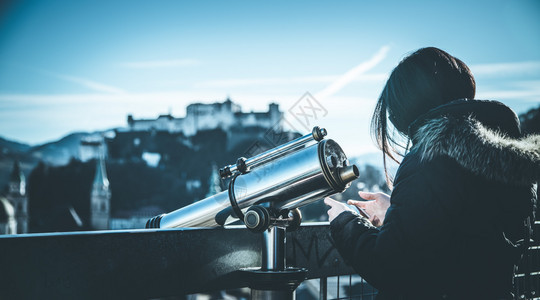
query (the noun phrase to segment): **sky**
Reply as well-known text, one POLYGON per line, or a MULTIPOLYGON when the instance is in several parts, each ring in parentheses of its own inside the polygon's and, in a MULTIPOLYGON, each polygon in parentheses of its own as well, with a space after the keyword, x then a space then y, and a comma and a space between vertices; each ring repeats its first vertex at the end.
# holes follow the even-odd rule
POLYGON ((471 69, 477 81, 477 98, 503 101, 519 114, 540 105, 540 1, 479 1, 159 1, 62 1, 43 1, 17 1, 0 4, 0 136, 33 145, 55 140, 73 131, 92 131, 125 126, 128 113, 137 118, 153 118, 168 112, 180 118, 185 115, 185 105, 195 102, 211 103, 224 101, 228 97, 242 106, 243 111, 265 111, 271 102, 278 103, 284 112, 286 126, 304 132, 308 131, 292 110, 306 101, 306 92, 311 95, 320 110, 309 126, 318 125, 328 129, 329 137, 337 141, 350 156, 376 151, 369 133, 369 121, 376 101, 390 73, 403 57, 422 47, 436 46, 463 60, 471 69))

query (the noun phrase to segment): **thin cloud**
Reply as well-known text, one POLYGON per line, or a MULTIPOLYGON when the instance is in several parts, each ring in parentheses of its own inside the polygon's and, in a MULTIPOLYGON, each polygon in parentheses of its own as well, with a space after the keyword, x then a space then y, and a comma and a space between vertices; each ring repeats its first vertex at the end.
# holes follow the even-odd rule
MULTIPOLYGON (((291 77, 259 78, 237 78, 205 81, 198 84, 194 87, 215 88, 221 88, 245 86, 254 86, 283 85, 298 84, 317 83, 330 84, 340 78, 340 75, 322 75, 320 76, 291 77)), ((352 81, 364 82, 373 81, 382 81, 386 79, 388 75, 380 73, 382 74, 361 74, 352 81)))
POLYGON ((67 75, 59 74, 52 74, 56 77, 70 82, 76 83, 80 85, 95 91, 113 94, 120 94, 127 93, 122 89, 108 85, 84 78, 67 75))
POLYGON ((502 76, 515 75, 525 75, 540 72, 540 61, 523 61, 525 62, 501 63, 484 64, 472 65, 469 67, 475 76, 480 75, 502 76))
POLYGON ((518 100, 526 102, 530 102, 536 104, 540 102, 540 89, 529 89, 527 90, 492 90, 479 93, 477 98, 482 99, 495 99, 514 100, 518 100))
POLYGON ((361 63, 344 74, 338 78, 332 83, 327 87, 320 92, 314 96, 318 99, 323 99, 330 96, 335 94, 358 77, 363 74, 377 66, 381 61, 385 59, 390 48, 389 46, 383 46, 368 60, 361 63))
POLYGON ((517 100, 525 102, 540 103, 540 80, 527 80, 523 81, 518 81, 509 83, 506 87, 487 88, 485 91, 479 90, 477 93, 477 98, 482 99, 496 99, 513 100, 517 100))
POLYGON ((64 74, 59 73, 39 68, 30 67, 26 66, 20 66, 21 68, 35 72, 40 73, 44 75, 54 77, 66 81, 74 83, 87 88, 91 90, 103 93, 112 94, 124 94, 127 92, 120 88, 85 78, 64 74))
POLYGON ((123 67, 135 69, 144 69, 165 68, 184 67, 198 65, 201 63, 197 60, 193 59, 176 59, 174 60, 164 60, 144 61, 130 62, 126 62, 119 64, 123 67))
POLYGON ((320 83, 331 82, 337 76, 311 76, 307 77, 295 77, 281 78, 277 77, 273 78, 237 78, 214 80, 207 81, 200 83, 195 86, 200 87, 220 87, 218 88, 227 87, 250 86, 257 85, 259 86, 264 85, 282 85, 286 84, 309 83, 320 83))

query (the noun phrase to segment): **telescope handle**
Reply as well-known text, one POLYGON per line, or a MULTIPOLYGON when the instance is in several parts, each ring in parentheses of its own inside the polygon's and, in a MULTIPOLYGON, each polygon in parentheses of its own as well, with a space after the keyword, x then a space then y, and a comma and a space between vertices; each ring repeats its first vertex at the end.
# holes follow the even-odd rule
POLYGON ((263 164, 277 157, 293 151, 306 144, 312 141, 316 141, 317 142, 323 139, 327 134, 326 129, 315 126, 310 134, 305 135, 294 140, 249 158, 240 157, 235 164, 226 166, 220 169, 219 171, 221 178, 226 178, 238 172, 243 174, 248 172, 250 168, 263 164))

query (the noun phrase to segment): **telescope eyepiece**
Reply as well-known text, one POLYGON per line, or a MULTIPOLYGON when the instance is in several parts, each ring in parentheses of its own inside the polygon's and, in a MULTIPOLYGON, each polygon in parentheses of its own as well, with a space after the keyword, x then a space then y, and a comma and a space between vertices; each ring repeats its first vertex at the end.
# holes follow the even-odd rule
POLYGON ((359 171, 356 165, 352 164, 354 165, 347 166, 339 169, 339 176, 341 180, 344 184, 348 184, 353 181, 357 179, 359 176, 359 171))

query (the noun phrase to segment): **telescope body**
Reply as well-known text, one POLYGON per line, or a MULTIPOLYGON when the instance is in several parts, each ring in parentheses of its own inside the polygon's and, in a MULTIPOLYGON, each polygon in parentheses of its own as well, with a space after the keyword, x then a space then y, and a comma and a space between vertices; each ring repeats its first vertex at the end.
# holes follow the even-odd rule
POLYGON ((339 145, 331 139, 317 141, 312 139, 308 142, 305 135, 297 140, 303 139, 307 141, 300 145, 292 143, 294 149, 288 149, 248 170, 243 174, 237 173, 232 177, 228 190, 219 193, 172 212, 155 217, 147 222, 147 227, 154 228, 199 227, 210 227, 226 225, 236 221, 237 217, 232 206, 237 205, 237 209, 246 210, 250 207, 257 204, 266 205, 278 211, 284 211, 294 209, 324 198, 330 195, 344 191, 359 175, 357 167, 349 164, 346 156, 339 145))

